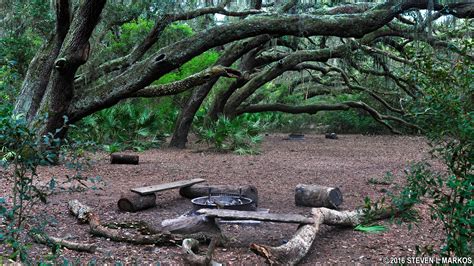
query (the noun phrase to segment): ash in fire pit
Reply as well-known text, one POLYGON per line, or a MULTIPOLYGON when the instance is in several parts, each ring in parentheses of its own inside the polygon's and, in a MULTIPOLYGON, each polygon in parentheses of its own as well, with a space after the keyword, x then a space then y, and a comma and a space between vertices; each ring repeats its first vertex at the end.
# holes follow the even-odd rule
POLYGON ((244 197, 239 192, 239 195, 229 194, 212 194, 210 190, 208 196, 200 197, 191 200, 195 207, 195 209, 208 208, 217 208, 239 210, 254 210, 255 208, 253 202, 250 198, 244 197))

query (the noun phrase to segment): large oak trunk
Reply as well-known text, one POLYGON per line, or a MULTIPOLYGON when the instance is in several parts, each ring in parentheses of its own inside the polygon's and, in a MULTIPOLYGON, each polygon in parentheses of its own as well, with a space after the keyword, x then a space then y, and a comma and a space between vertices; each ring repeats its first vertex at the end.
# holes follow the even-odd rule
MULTIPOLYGON (((187 142, 187 138, 195 115, 202 103, 218 80, 218 78, 213 78, 205 84, 195 89, 193 93, 186 104, 183 108, 177 120, 173 135, 170 144, 171 147, 184 148, 187 142)), ((255 37, 248 41, 241 41, 229 47, 216 63, 215 65, 219 65, 227 67, 231 65, 244 54, 268 41, 271 37, 268 35, 262 35, 264 36, 255 37)))

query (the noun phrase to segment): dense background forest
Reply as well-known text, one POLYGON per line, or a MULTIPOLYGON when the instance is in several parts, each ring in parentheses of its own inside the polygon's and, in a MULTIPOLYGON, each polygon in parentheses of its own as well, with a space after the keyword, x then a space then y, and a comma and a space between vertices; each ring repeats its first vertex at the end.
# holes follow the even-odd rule
MULTIPOLYGON (((474 5, 471 1, 318 1, 308 0, 162 1, 106 0, 88 1, 39 1, 7 0, 0 3, 0 78, 0 157, 5 169, 1 177, 12 181, 13 205, 0 205, 0 239, 9 249, 11 258, 26 260, 24 245, 24 204, 35 199, 45 200, 43 191, 34 186, 38 165, 64 164, 69 159, 82 157, 93 151, 115 152, 128 151, 141 152, 152 148, 171 147, 182 149, 194 142, 205 143, 215 152, 231 152, 242 155, 260 153, 259 144, 267 132, 309 133, 421 135, 425 137, 433 149, 431 154, 446 165, 442 173, 433 172, 427 163, 416 164, 406 179, 406 188, 392 199, 398 209, 407 210, 427 197, 432 199, 432 218, 443 221, 446 232, 445 247, 437 252, 444 256, 472 256, 473 201, 472 196, 473 183, 474 53, 473 29, 474 5)), ((377 209, 378 203, 369 202, 367 207, 377 209)))

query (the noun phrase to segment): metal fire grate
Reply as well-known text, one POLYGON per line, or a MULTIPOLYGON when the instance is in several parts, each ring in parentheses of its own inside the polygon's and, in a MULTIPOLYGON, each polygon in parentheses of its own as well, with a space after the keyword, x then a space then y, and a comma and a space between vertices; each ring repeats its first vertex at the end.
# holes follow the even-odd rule
POLYGON ((239 210, 254 210, 255 206, 252 199, 242 196, 242 189, 239 190, 239 194, 217 193, 212 193, 210 188, 207 196, 195 198, 190 201, 195 205, 195 209, 208 208, 217 208, 239 210))

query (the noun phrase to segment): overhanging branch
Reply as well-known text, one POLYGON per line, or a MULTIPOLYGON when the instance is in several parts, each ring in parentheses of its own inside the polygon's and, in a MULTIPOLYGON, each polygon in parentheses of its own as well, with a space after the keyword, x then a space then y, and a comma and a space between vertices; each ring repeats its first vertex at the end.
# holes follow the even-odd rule
POLYGON ((264 104, 254 105, 238 108, 234 114, 239 115, 245 113, 272 112, 281 112, 295 114, 307 113, 308 114, 315 114, 321 111, 346 111, 352 108, 362 109, 366 111, 378 122, 385 126, 394 134, 402 134, 385 121, 390 120, 398 122, 408 127, 419 129, 419 127, 403 120, 403 119, 393 116, 380 114, 377 110, 363 102, 359 101, 358 102, 352 101, 347 101, 342 103, 330 104, 324 103, 318 104, 299 106, 292 106, 278 103, 274 104, 264 104))
POLYGON ((167 84, 149 86, 131 95, 131 97, 159 97, 169 95, 174 95, 185 91, 195 87, 203 84, 214 78, 221 77, 237 78, 241 76, 241 73, 237 70, 231 68, 219 66, 215 66, 198 73, 197 73, 186 78, 185 79, 167 84))

